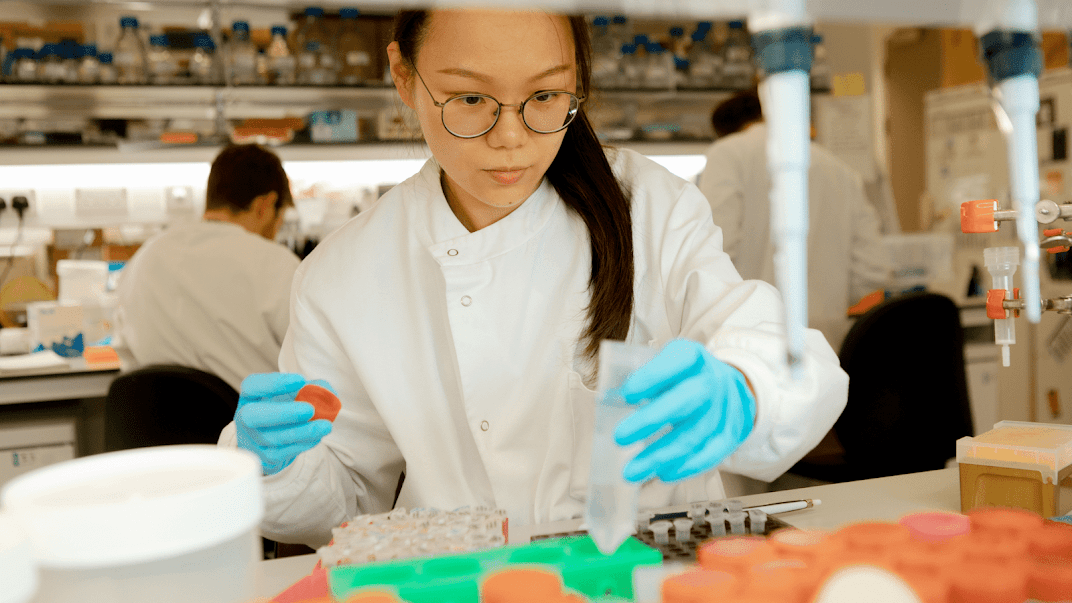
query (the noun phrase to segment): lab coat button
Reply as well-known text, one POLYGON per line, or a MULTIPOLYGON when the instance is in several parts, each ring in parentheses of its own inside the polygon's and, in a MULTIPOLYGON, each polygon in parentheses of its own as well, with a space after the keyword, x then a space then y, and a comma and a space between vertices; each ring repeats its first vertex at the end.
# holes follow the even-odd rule
POLYGON ((482 421, 481 426, 480 425, 482 431, 486 431, 485 432, 489 430, 490 426, 489 422, 485 420, 486 421, 482 421))
POLYGON ((458 254, 459 253, 457 249, 451 249, 447 251, 448 256, 457 256, 458 254))
POLYGON ((471 305, 472 301, 471 297, 467 295, 462 297, 460 301, 462 305, 467 307, 471 305))

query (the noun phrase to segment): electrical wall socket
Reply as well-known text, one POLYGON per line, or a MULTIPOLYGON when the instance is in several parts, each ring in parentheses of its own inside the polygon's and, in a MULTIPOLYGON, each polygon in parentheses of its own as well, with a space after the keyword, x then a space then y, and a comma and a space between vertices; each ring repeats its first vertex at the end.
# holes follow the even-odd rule
POLYGON ((4 199, 7 209, 0 213, 0 220, 5 224, 17 222, 17 214, 13 207, 13 201, 15 197, 24 196, 27 200, 30 206, 23 212, 23 221, 27 222, 33 217, 37 215, 36 197, 33 189, 0 189, 0 199, 4 199))

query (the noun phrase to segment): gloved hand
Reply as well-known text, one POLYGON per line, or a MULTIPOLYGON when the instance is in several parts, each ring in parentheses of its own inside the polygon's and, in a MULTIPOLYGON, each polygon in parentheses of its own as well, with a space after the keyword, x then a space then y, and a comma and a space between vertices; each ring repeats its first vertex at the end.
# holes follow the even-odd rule
MULTIPOLYGON (((235 415, 238 447, 254 452, 261 460, 264 475, 271 475, 280 471, 290 464, 300 453, 313 447, 332 430, 331 421, 321 419, 310 421, 315 411, 311 404, 295 401, 296 394, 307 382, 303 375, 288 373, 264 373, 251 375, 242 381, 240 397, 235 415)), ((308 382, 317 384, 334 392, 326 382, 318 380, 308 382)))
POLYGON ((624 467, 624 478, 636 483, 657 476, 665 482, 680 480, 706 471, 717 466, 737 448, 751 432, 756 417, 756 402, 742 373, 712 356, 700 343, 679 339, 669 342, 658 355, 631 375, 622 385, 620 392, 628 403, 649 402, 618 423, 614 439, 622 446, 644 440, 669 424, 672 429, 649 445, 624 467))

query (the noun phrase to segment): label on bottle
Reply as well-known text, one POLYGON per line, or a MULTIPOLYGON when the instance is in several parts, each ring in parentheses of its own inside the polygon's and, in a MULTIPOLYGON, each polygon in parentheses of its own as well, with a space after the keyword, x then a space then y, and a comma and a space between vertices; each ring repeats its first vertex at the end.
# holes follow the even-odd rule
POLYGON ((301 54, 298 61, 300 66, 303 70, 313 69, 316 65, 317 58, 315 54, 307 52, 301 54))
POLYGON ((137 62, 135 53, 130 51, 122 51, 114 54, 114 63, 118 66, 132 66, 137 62))
POLYGON ((351 51, 346 54, 346 62, 348 66, 366 66, 370 64, 370 58, 369 53, 362 51, 351 51))

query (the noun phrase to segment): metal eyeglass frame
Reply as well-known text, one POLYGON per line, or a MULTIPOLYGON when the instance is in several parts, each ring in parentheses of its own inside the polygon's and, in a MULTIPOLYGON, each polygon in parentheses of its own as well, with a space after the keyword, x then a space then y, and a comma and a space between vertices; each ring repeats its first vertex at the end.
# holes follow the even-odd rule
POLYGON ((490 132, 497 124, 503 107, 517 107, 523 123, 530 130, 539 134, 549 134, 561 131, 568 127, 574 120, 580 108, 580 104, 585 101, 587 97, 580 97, 573 93, 563 90, 549 90, 536 92, 520 104, 503 104, 492 96, 480 93, 467 93, 455 95, 442 102, 437 101, 420 74, 415 67, 413 69, 435 105, 441 109, 441 122, 448 133, 458 138, 467 139, 477 138, 490 132), (445 123, 445 109, 446 104, 458 98, 465 97, 479 97, 489 99, 497 104, 495 119, 487 129, 475 135, 460 135, 451 130, 445 123), (568 94, 577 100, 577 107, 568 114, 569 119, 560 127, 553 130, 543 131, 533 128, 526 120, 524 114, 524 107, 531 100, 537 96, 549 93, 557 93, 568 94))

